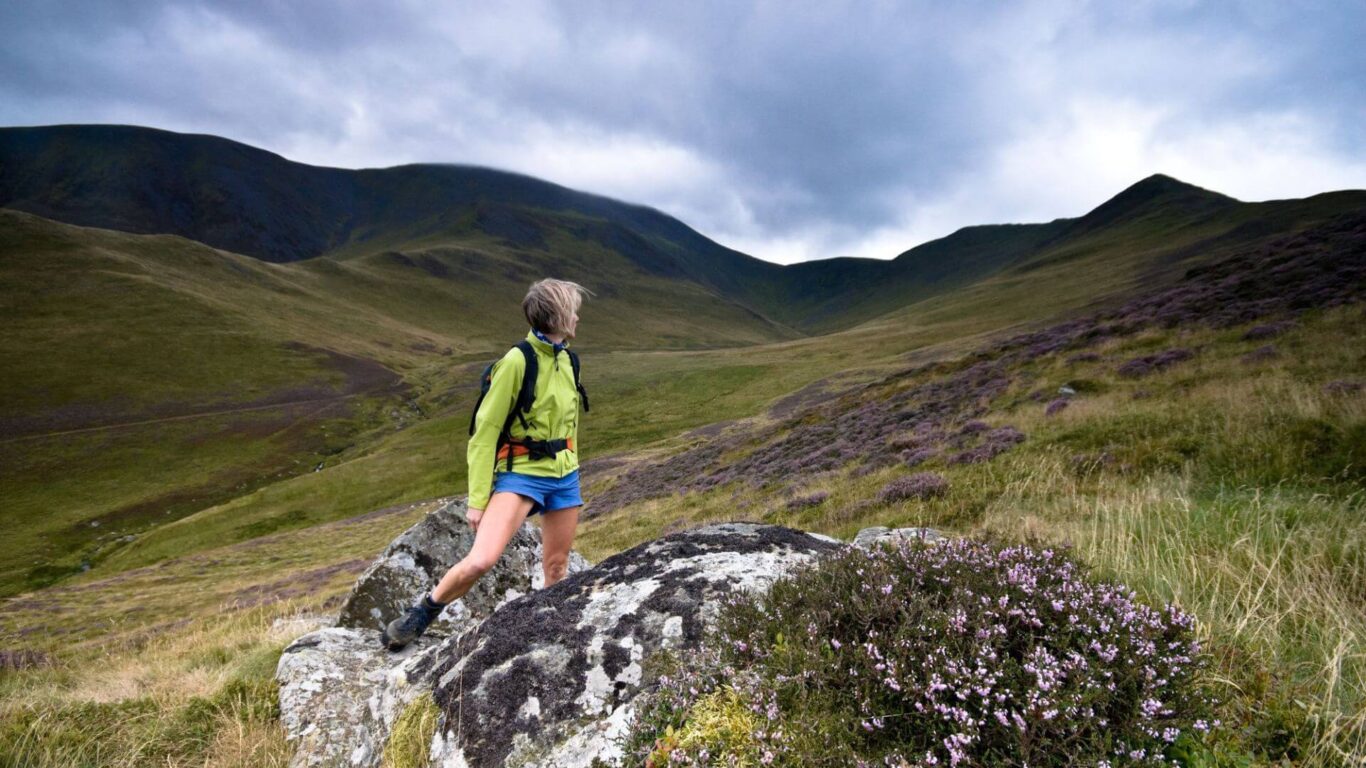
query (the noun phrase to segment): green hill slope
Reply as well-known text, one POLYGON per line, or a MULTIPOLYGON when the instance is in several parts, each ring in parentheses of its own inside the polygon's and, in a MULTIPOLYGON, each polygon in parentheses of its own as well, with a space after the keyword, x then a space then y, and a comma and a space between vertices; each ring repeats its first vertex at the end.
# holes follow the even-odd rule
MULTIPOLYGON (((1247 223, 1275 219, 1274 204, 1246 204, 1159 174, 1140 181, 1084 216, 1047 223, 976 226, 909 250, 891 261, 838 258, 782 267, 725 248, 659 211, 561 187, 531 177, 472 166, 418 165, 359 170, 313 167, 219 137, 181 134, 133 126, 75 125, 0 129, 0 206, 70 223, 137 233, 174 234, 265 261, 351 260, 389 253, 446 253, 446 275, 477 275, 479 260, 452 251, 503 252, 510 263, 484 263, 483 270, 565 269, 614 291, 631 291, 634 282, 614 275, 651 276, 715 295, 772 324, 770 339, 846 329, 919 300, 975 282, 1017 263, 1064 260, 1093 247, 1115 249, 1118 231, 1146 251, 1187 247, 1198 234, 1244 242, 1285 228, 1247 223)), ((429 277, 440 278, 442 267, 433 265, 429 277)))
POLYGON ((485 242, 478 251, 455 246, 278 264, 217 250, 176 236, 130 234, 68 225, 0 208, 0 370, 0 470, 7 478, 2 514, 11 533, 0 547, 0 593, 47 582, 95 563, 131 537, 192 512, 323 465, 376 430, 393 430, 422 417, 422 396, 436 388, 443 399, 470 390, 480 366, 526 332, 517 310, 527 284, 549 272, 584 277, 599 293, 582 311, 598 349, 730 346, 789 338, 794 335, 691 283, 642 273, 616 254, 587 243, 567 247, 577 258, 552 262, 485 242))
POLYGON ((463 437, 475 374, 525 329, 515 309, 528 283, 548 274, 578 280, 597 293, 581 311, 587 382, 601 406, 585 424, 586 457, 663 449, 690 430, 850 386, 905 357, 948 355, 988 334, 1122 301, 1134 292, 1172 283, 1190 270, 1366 208, 1366 191, 1334 192, 1299 200, 1245 203, 1159 175, 1142 180, 1084 216, 1047 223, 973 226, 886 261, 834 259, 780 267, 730 251, 657 211, 490 169, 426 165, 358 171, 311 167, 223 139, 119 126, 0 129, 0 365, 0 468, 7 478, 3 517, 14 533, 0 547, 0 594, 20 591, 92 568, 98 574, 284 529, 299 529, 392 503, 442 495, 463 486, 463 437))
POLYGON ((521 175, 472 166, 420 165, 356 171, 308 166, 226 139, 129 126, 92 125, 0 129, 0 205, 64 222, 131 232, 175 234, 223 249, 274 262, 293 262, 330 254, 347 257, 441 242, 490 241, 564 258, 571 254, 548 243, 557 234, 592 244, 630 262, 647 274, 686 279, 726 295, 742 295, 780 268, 724 248, 658 211, 580 192, 521 175))
MULTIPOLYGON (((1137 225, 1110 250, 1096 246, 1047 263, 1027 263, 840 333, 748 348, 671 351, 615 350, 586 358, 595 408, 584 424, 586 496, 593 514, 581 523, 576 548, 595 560, 673 530, 709 521, 743 519, 790 525, 847 538, 863 527, 929 525, 954 534, 986 534, 1049 546, 1066 545, 1100 577, 1128 584, 1141 602, 1172 602, 1191 615, 1211 659, 1220 726, 1186 761, 1202 765, 1336 765, 1366 748, 1366 626, 1359 599, 1366 580, 1362 445, 1366 445, 1366 207, 1322 221, 1334 195, 1270 206, 1234 238, 1195 227, 1182 247, 1129 250, 1148 242, 1137 225), (912 474, 939 475, 943 493, 906 494, 912 474), (1284 232, 1228 246, 1270 226, 1284 232)), ((373 555, 431 505, 396 504, 461 491, 459 444, 467 413, 452 376, 434 369, 419 396, 426 418, 404 429, 379 431, 341 453, 321 471, 282 479, 121 544, 90 573, 0 603, 0 636, 19 669, 7 672, 0 710, 0 750, 27 764, 58 767, 100 757, 127 763, 216 764, 247 752, 283 763, 289 755, 272 715, 271 677, 281 648, 299 632, 299 612, 329 614, 373 555)), ((678 713, 703 729, 715 710, 678 713)), ((783 706, 781 719, 815 712, 783 706)))

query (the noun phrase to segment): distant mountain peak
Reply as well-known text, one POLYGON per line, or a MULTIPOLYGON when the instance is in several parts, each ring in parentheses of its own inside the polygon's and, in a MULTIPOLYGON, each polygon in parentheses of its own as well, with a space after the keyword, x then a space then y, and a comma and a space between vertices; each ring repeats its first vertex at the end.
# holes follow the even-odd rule
POLYGON ((1097 228, 1158 211, 1173 212, 1177 211, 1189 215, 1213 213, 1239 203, 1234 198, 1196 186, 1161 173, 1155 173, 1133 184, 1077 220, 1071 231, 1097 228))
POLYGON ((1128 195, 1147 197, 1175 194, 1193 194, 1231 200, 1235 199, 1209 190, 1208 190, 1161 173, 1155 173, 1130 186, 1117 195, 1115 199, 1128 195))

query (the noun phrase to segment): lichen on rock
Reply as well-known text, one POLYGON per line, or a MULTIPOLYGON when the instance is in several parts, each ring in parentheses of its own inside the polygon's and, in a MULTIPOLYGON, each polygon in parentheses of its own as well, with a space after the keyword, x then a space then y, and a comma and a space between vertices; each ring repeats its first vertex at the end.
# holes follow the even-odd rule
MULTIPOLYGON (((645 659, 661 648, 697 647, 728 595, 763 592, 774 581, 850 544, 838 539, 779 526, 744 523, 719 523, 673 534, 621 552, 588 569, 575 554, 568 577, 548 589, 539 589, 525 571, 539 568, 539 532, 525 525, 495 570, 503 569, 470 604, 468 621, 447 636, 429 635, 397 655, 383 650, 368 617, 376 606, 382 613, 411 599, 411 585, 432 577, 473 540, 452 519, 459 504, 447 504, 398 538, 359 580, 341 619, 360 625, 331 627, 304 635, 284 650, 279 668, 282 722, 297 751, 291 766, 378 766, 404 713, 428 695, 439 712, 426 764, 445 768, 498 766, 589 767, 596 760, 615 763, 642 692, 645 659)), ((858 545, 913 535, 937 536, 931 531, 869 529, 859 533, 858 545)), ((418 753, 407 742, 390 753, 418 753)))

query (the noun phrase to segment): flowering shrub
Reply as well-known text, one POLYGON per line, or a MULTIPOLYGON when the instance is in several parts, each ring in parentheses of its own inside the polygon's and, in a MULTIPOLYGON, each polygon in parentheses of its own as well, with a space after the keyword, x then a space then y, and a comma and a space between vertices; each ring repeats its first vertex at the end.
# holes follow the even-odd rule
POLYGON ((797 497, 788 501, 786 506, 790 510, 799 510, 818 506, 826 501, 829 497, 829 493, 825 491, 818 491, 810 494, 797 497))
POLYGON ((914 467, 938 456, 938 449, 927 447, 909 451, 905 451, 900 454, 903 464, 908 467, 914 467))
POLYGON ((1287 322, 1279 322, 1275 323, 1263 324, 1256 325, 1248 329, 1241 337, 1245 340, 1259 340, 1272 338, 1281 334, 1292 327, 1293 323, 1287 322))
POLYGON ((898 478, 885 485, 879 495, 880 500, 887 502, 893 502, 908 499, 923 499, 941 496, 947 491, 948 483, 942 476, 931 472, 920 472, 902 478, 898 478))
POLYGON ((1348 380, 1337 380, 1326 383, 1321 390, 1327 395, 1334 396, 1352 395, 1360 392, 1363 388, 1362 383, 1348 380))
MULTIPOLYGON (((1006 426, 984 432, 969 433, 981 436, 981 441, 975 446, 951 455, 947 460, 947 464, 970 464, 988 461, 1005 452, 1026 439, 1025 435, 1013 426, 1006 426)), ((967 440, 962 440, 959 444, 964 444, 967 440)))
POLYGON ((1194 354, 1189 350, 1182 348, 1174 348, 1155 354, 1135 358, 1120 366, 1116 371, 1120 376, 1132 378, 1142 377, 1169 367, 1175 364, 1192 358, 1194 354))
POLYGON ((1242 356, 1241 361, 1249 364, 1261 362, 1277 358, 1280 355, 1274 345, 1264 345, 1242 356))
POLYGON ((776 583, 762 598, 731 598, 701 648, 676 658, 645 701, 625 747, 629 765, 1082 765, 1127 766, 1176 764, 1171 758, 1216 723, 1196 680, 1205 662, 1192 635, 1192 619, 1175 608, 1153 609, 1121 586, 1088 580, 1078 565, 1057 551, 952 539, 938 544, 905 541, 866 551, 852 547, 776 583))

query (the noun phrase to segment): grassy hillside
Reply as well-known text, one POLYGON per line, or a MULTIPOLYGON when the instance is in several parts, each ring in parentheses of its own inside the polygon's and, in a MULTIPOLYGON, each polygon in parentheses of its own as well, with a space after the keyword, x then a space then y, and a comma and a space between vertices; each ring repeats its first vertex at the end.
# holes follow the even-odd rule
POLYGON ((644 275, 616 255, 587 243, 565 245, 579 258, 550 263, 484 241, 334 260, 276 264, 213 249, 179 237, 134 235, 62 224, 0 208, 0 317, 6 328, 0 353, 0 469, 7 478, 3 515, 12 532, 0 546, 0 595, 50 582, 100 562, 151 528, 338 461, 342 452, 404 428, 457 397, 464 406, 481 366, 526 332, 516 309, 528 283, 553 270, 591 282, 598 294, 582 312, 600 350, 620 346, 732 346, 793 336, 690 283, 644 275))
MULTIPOLYGON (((355 171, 303 165, 264 151, 213 136, 188 135, 132 126, 75 125, 0 129, 0 206, 64 222, 136 233, 176 234, 226 250, 273 262, 426 254, 441 251, 450 264, 423 261, 431 277, 526 270, 545 264, 585 277, 625 271, 633 277, 613 284, 614 290, 629 291, 640 275, 663 279, 690 292, 714 295, 757 316, 740 324, 772 323, 774 336, 842 331, 919 300, 971 284, 1018 263, 1064 260, 1098 243, 1114 250, 1117 232, 1143 240, 1140 247, 1172 257, 1196 236, 1243 244, 1277 231, 1278 204, 1249 205, 1159 174, 1140 181, 1084 216, 1045 223, 970 227, 886 261, 839 258, 783 267, 725 248, 659 211, 573 190, 525 176, 472 166, 416 165, 355 171), (509 254, 509 260, 472 258, 469 252, 509 254)), ((1360 199, 1320 199, 1320 214, 1330 215, 1360 205, 1360 199)), ((703 343, 687 330, 676 341, 703 343)))
POLYGON ((481 236, 531 251, 547 251, 546 238, 556 232, 598 244, 647 273, 686 279, 727 295, 770 276, 780 268, 717 245, 676 220, 655 210, 580 192, 521 175, 472 166, 418 165, 356 171, 309 166, 218 137, 182 134, 132 126, 67 126, 0 129, 0 205, 61 221, 137 233, 176 234, 220 248, 274 262, 292 262, 330 254, 343 256, 373 253, 440 234, 448 238, 481 236))
MULTIPOLYGON (((1100 286, 1112 285, 1103 260, 1047 265, 908 307, 902 315, 843 334, 742 350, 605 353, 592 358, 594 410, 585 420, 587 498, 595 513, 583 523, 577 547, 593 560, 672 530, 712 520, 753 519, 848 537, 865 525, 930 525, 955 533, 990 532, 1071 544, 1100 574, 1130 583, 1145 600, 1173 600, 1198 618, 1200 637, 1215 655, 1222 728, 1203 764, 1341 764, 1366 748, 1366 619, 1359 597, 1366 581, 1362 444, 1366 446, 1365 343, 1366 222, 1358 217, 1276 238, 1188 268, 1168 288, 1126 291, 1099 302, 1083 281, 1060 280, 1067 269, 1086 269, 1100 286), (899 499, 886 489, 916 472, 933 472, 949 484, 943 496, 899 499), (1015 301, 1048 285, 1048 302, 1015 301)), ((453 403, 318 472, 276 483, 232 504, 206 510, 115 553, 127 567, 171 556, 156 566, 86 576, 4 602, 5 648, 27 651, 2 678, 1 752, 33 765, 66 765, 101 748, 105 764, 282 765, 288 751, 272 728, 270 669, 303 612, 333 609, 356 571, 422 511, 421 505, 357 515, 408 498, 432 498, 460 487, 450 448, 463 430, 463 406, 453 403), (290 527, 319 524, 250 538, 236 526, 290 527), (321 511, 303 522, 289 519, 290 503, 321 511), (138 712, 132 731, 121 721, 138 712)))
POLYGON ((1242 205, 1156 176, 1098 208, 1094 218, 1027 226, 1032 250, 1010 250, 1014 227, 980 227, 911 251, 915 259, 963 257, 988 275, 965 286, 926 284, 925 298, 845 331, 803 339, 684 279, 646 274, 611 248, 565 233, 600 224, 563 215, 545 237, 546 251, 514 247, 489 236, 436 233, 393 250, 275 265, 171 236, 139 236, 66 225, 0 209, 0 263, 6 324, 0 463, 13 480, 5 511, 17 531, 0 549, 0 594, 39 586, 92 567, 97 574, 268 532, 301 527, 463 487, 463 434, 478 369, 524 330, 514 308, 527 282, 549 272, 585 281, 598 293, 583 308, 585 379, 604 407, 585 421, 583 438, 601 454, 623 452, 718 420, 748 415, 768 402, 855 365, 875 365, 946 338, 968 343, 976 336, 1178 278, 1183 270, 1366 204, 1363 192, 1332 193, 1303 200, 1242 205), (640 348, 717 347, 676 355, 629 352, 640 348), (1172 195, 1186 201, 1190 214, 1167 210, 1172 195))
POLYGON ((516 308, 529 281, 551 274, 589 285, 577 342, 594 408, 582 421, 586 511, 576 548, 594 560, 685 525, 743 517, 847 536, 868 525, 920 525, 1071 543, 1090 564, 1156 600, 1175 600, 1195 614, 1218 657, 1227 731, 1206 764, 1340 764, 1366 750, 1366 582, 1363 270, 1366 266, 1366 191, 1333 192, 1300 200, 1245 203, 1154 175, 1076 220, 968 228, 888 262, 842 259, 784 267, 746 260, 660 213, 485 169, 422 166, 366 171, 309 168, 223 140, 144 131, 0 131, 0 204, 113 228, 91 229, 0 206, 0 476, 4 477, 0 569, 0 765, 274 765, 288 758, 273 724, 272 661, 306 612, 329 611, 367 561, 436 499, 463 491, 465 438, 477 371, 526 331, 516 308), (883 490, 917 471, 940 474, 950 489, 943 497, 897 500, 883 490), (232 253, 172 234, 137 234, 113 229, 231 237, 260 253, 232 253), (207 220, 192 212, 221 208, 229 217, 207 220))
MULTIPOLYGON (((1173 602, 1198 618, 1199 635, 1216 662, 1207 682, 1218 693, 1221 728, 1189 765, 1350 765, 1366 753, 1366 491, 1366 218, 1358 215, 1193 269, 1174 287, 1032 332, 985 343, 954 359, 906 367, 852 393, 814 398, 779 420, 754 420, 666 457, 644 457, 619 470, 595 495, 596 514, 581 534, 604 552, 704 521, 742 517, 849 537, 867 525, 919 526, 1068 545, 1103 576, 1131 585, 1148 602, 1173 602), (916 493, 943 483, 945 492, 916 493)), ((699 710, 683 731, 706 738, 709 715, 699 710)), ((742 736, 722 739, 739 752, 754 746, 742 736)))

